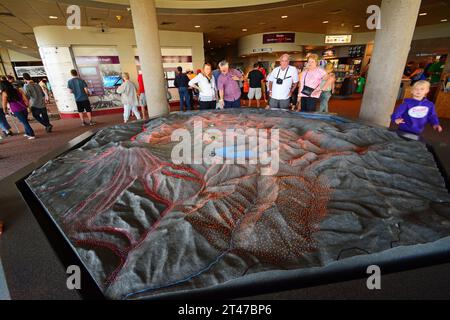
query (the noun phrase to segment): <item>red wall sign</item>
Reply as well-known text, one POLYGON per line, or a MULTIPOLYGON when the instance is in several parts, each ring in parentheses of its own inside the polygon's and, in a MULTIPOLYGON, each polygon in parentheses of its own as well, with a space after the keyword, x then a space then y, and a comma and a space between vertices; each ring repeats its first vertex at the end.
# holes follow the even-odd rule
POLYGON ((283 43, 294 43, 295 41, 295 33, 275 33, 271 34, 264 34, 263 37, 263 44, 283 43))

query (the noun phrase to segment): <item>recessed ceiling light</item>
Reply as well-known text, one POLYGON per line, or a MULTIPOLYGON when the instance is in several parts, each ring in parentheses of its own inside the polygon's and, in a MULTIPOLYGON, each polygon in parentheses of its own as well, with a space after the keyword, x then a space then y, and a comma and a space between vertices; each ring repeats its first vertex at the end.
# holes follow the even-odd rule
POLYGON ((206 41, 208 42, 209 45, 211 42, 211 40, 206 41))
POLYGON ((56 16, 49 16, 50 19, 54 19, 55 20, 59 18, 56 16))
POLYGON ((325 24, 329 23, 329 21, 324 21, 321 23, 325 24))
POLYGON ((359 28, 361 26, 359 25, 355 25, 354 28, 359 28))
POLYGON ((8 40, 10 39, 4 41, 10 43, 14 41, 12 40, 8 40))
POLYGON ((426 16, 428 14, 424 12, 425 13, 420 13, 419 16, 426 16))
POLYGON ((286 15, 281 16, 282 19, 285 19, 289 17, 286 15))
POLYGON ((249 29, 244 29, 246 28, 242 29, 243 32, 247 32, 248 30, 249 29))
POLYGON ((29 48, 27 46, 22 46, 21 48, 25 49, 29 48))
POLYGON ((200 28, 202 26, 197 25, 193 27, 197 28, 200 28))
POLYGON ((447 22, 449 20, 447 19, 442 19, 441 22, 447 22))

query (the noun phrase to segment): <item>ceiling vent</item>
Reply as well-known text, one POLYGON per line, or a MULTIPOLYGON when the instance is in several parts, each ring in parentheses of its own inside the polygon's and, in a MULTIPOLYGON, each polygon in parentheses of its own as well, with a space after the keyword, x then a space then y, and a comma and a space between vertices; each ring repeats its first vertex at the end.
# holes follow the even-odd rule
POLYGON ((176 23, 174 22, 161 22, 160 26, 161 25, 164 25, 162 26, 169 25, 173 25, 176 23))

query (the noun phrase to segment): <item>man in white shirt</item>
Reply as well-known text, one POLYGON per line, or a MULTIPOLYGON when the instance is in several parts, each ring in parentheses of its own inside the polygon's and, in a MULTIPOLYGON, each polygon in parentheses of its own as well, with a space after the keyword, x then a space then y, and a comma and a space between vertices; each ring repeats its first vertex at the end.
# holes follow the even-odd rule
POLYGON ((267 109, 271 108, 274 109, 284 109, 288 110, 290 106, 291 98, 294 92, 298 85, 299 81, 298 73, 295 67, 289 65, 290 60, 290 56, 287 54, 283 54, 280 59, 280 67, 275 68, 269 76, 268 80, 269 86, 269 92, 270 100, 269 105, 267 109))

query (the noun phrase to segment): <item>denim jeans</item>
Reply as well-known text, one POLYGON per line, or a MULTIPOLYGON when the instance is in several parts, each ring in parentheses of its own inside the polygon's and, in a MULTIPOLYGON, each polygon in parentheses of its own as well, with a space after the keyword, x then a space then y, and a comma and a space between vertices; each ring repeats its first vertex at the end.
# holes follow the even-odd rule
POLYGON ((23 125, 25 129, 25 133, 27 136, 34 137, 35 135, 35 134, 28 121, 28 111, 23 111, 19 112, 15 112, 14 114, 23 125))
POLYGON ((2 108, 0 106, 0 128, 3 132, 7 133, 12 129, 7 121, 6 117, 2 108))
POLYGON ((41 124, 46 128, 50 126, 50 123, 48 115, 47 110, 46 108, 38 108, 32 107, 31 109, 33 117, 41 124))
POLYGON ((234 108, 240 108, 241 106, 240 102, 241 103, 240 99, 238 99, 234 101, 224 101, 224 107, 225 109, 234 108))
POLYGON ((179 91, 180 99, 180 111, 183 112, 184 110, 184 104, 186 104, 186 111, 190 111, 191 109, 191 103, 190 96, 188 88, 184 87, 181 87, 177 90, 179 91))
POLYGON ((329 101, 332 95, 331 91, 324 91, 321 93, 320 100, 320 112, 324 112, 327 113, 329 112, 328 108, 329 104, 329 101))

